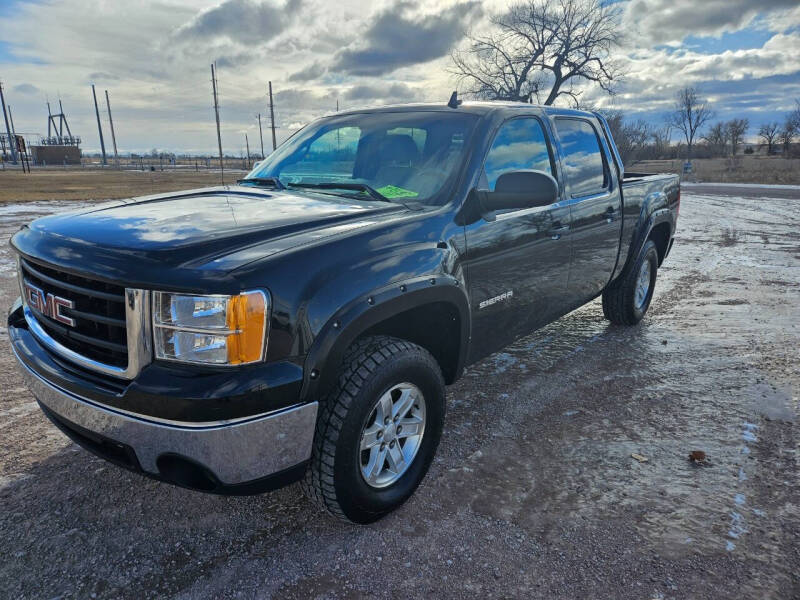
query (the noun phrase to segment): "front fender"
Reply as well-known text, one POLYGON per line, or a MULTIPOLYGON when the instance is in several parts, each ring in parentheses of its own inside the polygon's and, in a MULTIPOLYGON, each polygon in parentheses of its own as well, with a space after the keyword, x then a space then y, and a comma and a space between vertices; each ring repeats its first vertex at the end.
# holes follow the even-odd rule
POLYGON ((460 336, 461 341, 456 372, 460 373, 466 360, 468 344, 470 337, 470 309, 468 296, 462 279, 453 275, 441 273, 437 275, 426 275, 392 283, 375 290, 360 295, 335 312, 323 326, 316 337, 306 358, 304 369, 304 380, 299 399, 304 402, 318 398, 333 385, 346 350, 359 336, 372 327, 392 316, 417 307, 437 302, 450 303, 458 310, 461 329, 460 336))

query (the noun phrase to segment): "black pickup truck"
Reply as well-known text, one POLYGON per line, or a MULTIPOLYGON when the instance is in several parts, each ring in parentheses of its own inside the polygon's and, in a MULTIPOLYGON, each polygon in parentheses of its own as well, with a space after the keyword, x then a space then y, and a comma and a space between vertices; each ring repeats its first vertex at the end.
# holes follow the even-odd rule
POLYGON ((376 520, 409 499, 429 468, 444 427, 446 385, 456 381, 466 366, 601 295, 605 316, 614 323, 635 325, 649 308, 659 267, 671 249, 679 205, 679 179, 672 175, 626 175, 604 119, 594 113, 514 103, 460 103, 454 99, 448 104, 419 104, 344 112, 317 120, 295 134, 237 184, 119 201, 38 219, 13 236, 22 295, 9 312, 8 332, 25 379, 47 417, 76 443, 118 465, 176 485, 215 493, 248 494, 301 480, 310 498, 336 516, 362 523, 376 520))

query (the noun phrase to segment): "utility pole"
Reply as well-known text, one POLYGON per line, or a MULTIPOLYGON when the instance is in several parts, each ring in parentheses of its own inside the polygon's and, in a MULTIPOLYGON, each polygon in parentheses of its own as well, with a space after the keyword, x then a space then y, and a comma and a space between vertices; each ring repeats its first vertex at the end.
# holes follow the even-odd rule
POLYGON ((115 162, 118 166, 119 163, 117 147, 115 138, 115 134, 110 106, 109 96, 107 90, 105 90, 105 94, 107 106, 108 115, 109 119, 113 145, 114 149, 114 154, 115 162))
POLYGON ((12 164, 17 164, 17 156, 15 140, 12 136, 11 128, 9 124, 8 113, 7 115, 5 101, 3 93, 2 83, 0 83, 0 103, 2 103, 3 114, 12 158, 12 164))
MULTIPOLYGON (((107 165, 107 161, 105 148, 104 141, 99 113, 98 103, 96 97, 95 85, 92 83, 92 89, 96 114, 98 128, 101 147, 102 157, 102 163, 105 167, 107 165)), ((62 113, 63 115, 63 108, 62 113)))
POLYGON ((9 119, 10 120, 11 130, 13 136, 16 137, 16 134, 15 127, 12 114, 11 105, 8 105, 7 107, 9 119))
POLYGON ((217 83, 215 71, 215 65, 211 63, 212 87, 217 131, 219 154, 221 174, 221 181, 224 186, 224 172, 223 155, 221 141, 219 110, 217 90, 217 83))
POLYGON ((273 102, 272 85, 270 80, 269 83, 269 101, 271 124, 273 152, 276 148, 276 139, 275 126, 274 115, 273 102))
POLYGON ((262 160, 265 156, 264 154, 263 137, 261 119, 261 115, 259 112, 258 117, 259 130, 260 138, 261 150, 261 154, 262 160))
POLYGON ((249 170, 250 160, 250 155, 249 142, 247 134, 245 133, 246 144, 247 154, 247 167, 249 170))

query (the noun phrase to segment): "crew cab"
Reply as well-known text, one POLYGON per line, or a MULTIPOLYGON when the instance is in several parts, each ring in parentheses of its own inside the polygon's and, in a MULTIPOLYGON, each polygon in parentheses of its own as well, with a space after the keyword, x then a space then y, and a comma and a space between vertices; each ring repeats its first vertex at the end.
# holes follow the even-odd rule
POLYGON ((517 103, 460 103, 454 95, 449 103, 405 105, 342 112, 316 120, 292 136, 237 184, 117 201, 38 219, 13 236, 22 295, 9 312, 8 332, 24 378, 48 418, 78 444, 120 466, 177 485, 213 493, 249 494, 301 480, 310 498, 337 517, 365 524, 380 518, 408 499, 425 476, 445 426, 445 390, 469 365, 601 295, 604 315, 615 324, 636 325, 650 306, 658 270, 673 244, 680 198, 678 176, 625 173, 605 120, 596 113, 517 103))

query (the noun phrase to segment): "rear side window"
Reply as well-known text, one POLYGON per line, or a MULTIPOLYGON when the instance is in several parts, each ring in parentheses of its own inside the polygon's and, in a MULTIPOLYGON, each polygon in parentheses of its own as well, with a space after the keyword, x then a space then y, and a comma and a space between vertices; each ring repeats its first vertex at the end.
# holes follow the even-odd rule
POLYGON ((532 118, 517 118, 506 122, 499 129, 485 162, 485 173, 489 190, 493 192, 498 177, 506 172, 530 169, 539 170, 552 175, 553 171, 545 134, 538 119, 532 118))
POLYGON ((563 151, 563 163, 566 180, 570 187, 570 192, 573 197, 580 197, 602 192, 607 186, 607 182, 605 164, 598 137, 595 128, 587 121, 579 119, 561 119, 556 119, 556 126, 563 151))

